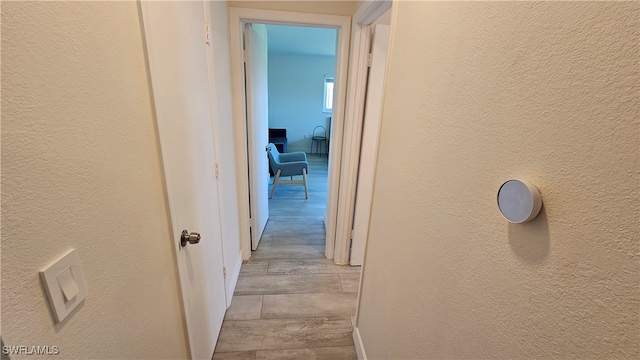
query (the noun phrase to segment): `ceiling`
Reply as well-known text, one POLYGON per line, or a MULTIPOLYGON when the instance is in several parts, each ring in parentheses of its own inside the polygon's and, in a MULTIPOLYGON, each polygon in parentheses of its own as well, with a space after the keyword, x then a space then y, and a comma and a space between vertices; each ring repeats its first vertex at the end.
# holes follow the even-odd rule
POLYGON ((337 33, 337 29, 318 28, 278 25, 266 25, 268 37, 268 51, 276 53, 288 53, 310 55, 335 56, 336 41, 337 33))

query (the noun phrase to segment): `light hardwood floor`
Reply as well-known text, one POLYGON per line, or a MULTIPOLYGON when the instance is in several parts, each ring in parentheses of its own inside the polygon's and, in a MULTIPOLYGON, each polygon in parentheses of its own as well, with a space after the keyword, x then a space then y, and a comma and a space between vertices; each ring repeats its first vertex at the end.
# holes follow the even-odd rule
POLYGON ((270 218, 257 250, 252 253, 252 258, 243 264, 232 303, 226 314, 213 359, 217 360, 316 359, 357 359, 352 337, 360 267, 339 266, 324 257, 325 234, 323 220, 325 210, 327 186, 327 156, 309 156, 309 199, 305 199, 303 185, 282 185, 277 186, 273 199, 269 201, 270 218))

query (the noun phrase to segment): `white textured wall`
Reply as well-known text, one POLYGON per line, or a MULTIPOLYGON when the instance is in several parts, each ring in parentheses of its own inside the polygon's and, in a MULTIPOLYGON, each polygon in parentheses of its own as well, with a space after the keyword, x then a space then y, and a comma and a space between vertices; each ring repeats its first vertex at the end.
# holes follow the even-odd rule
POLYGON ((396 8, 373 203, 358 326, 369 359, 482 358, 640 358, 640 203, 639 192, 640 24, 639 3, 527 2, 399 2, 396 8), (540 188, 544 204, 541 215, 530 224, 510 226, 499 214, 495 198, 500 183, 512 177, 527 179, 540 188))
MULTIPOLYGON (((331 77, 335 75, 336 60, 334 56, 326 56, 274 53, 269 53, 269 128, 287 128, 288 152, 299 151, 310 152, 313 129, 317 126, 325 127, 326 133, 320 129, 316 130, 317 135, 329 135, 331 113, 323 113, 324 87, 324 81, 325 75, 331 77)), ((314 144, 313 152, 327 153, 327 143, 314 144)))
POLYGON ((2 4, 2 334, 6 345, 57 345, 62 358, 184 358, 188 356, 176 268, 164 191, 158 141, 152 114, 139 17, 136 2, 8 2, 2 4), (54 325, 37 271, 70 248, 77 248, 88 291, 85 302, 61 324, 54 325))
POLYGON ((284 1, 258 0, 259 1, 242 0, 228 1, 229 7, 236 7, 271 10, 301 12, 321 14, 340 15, 350 16, 355 14, 362 1, 337 0, 298 0, 292 1, 288 0, 284 1))

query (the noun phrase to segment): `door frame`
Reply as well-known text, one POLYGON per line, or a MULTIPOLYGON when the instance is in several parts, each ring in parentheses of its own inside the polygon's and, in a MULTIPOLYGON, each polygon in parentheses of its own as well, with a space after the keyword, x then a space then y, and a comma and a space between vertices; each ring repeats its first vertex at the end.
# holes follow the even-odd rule
POLYGON ((370 222, 370 217, 378 149, 379 137, 382 113, 383 98, 385 86, 386 68, 389 53, 390 25, 373 23, 367 27, 371 34, 370 58, 366 94, 361 141, 361 151, 359 161, 354 210, 353 216, 349 262, 351 266, 363 265, 370 222))
MULTIPOLYGON (((223 254, 223 265, 227 275, 225 279, 227 308, 231 307, 231 303, 242 265, 242 256, 240 244, 238 246, 239 252, 230 254, 225 257, 225 246, 231 241, 239 241, 239 239, 234 239, 234 227, 230 224, 226 224, 222 212, 226 205, 234 207, 232 203, 237 203, 237 199, 232 196, 228 197, 224 195, 224 191, 231 179, 224 175, 227 167, 232 168, 235 172, 235 152, 233 152, 234 159, 231 160, 223 155, 223 151, 220 134, 224 132, 222 129, 224 120, 221 120, 217 117, 219 104, 216 93, 222 90, 217 89, 215 76, 214 65, 218 60, 214 59, 213 50, 216 45, 215 33, 216 29, 212 15, 212 6, 211 1, 203 1, 204 13, 204 24, 209 25, 207 31, 210 38, 207 44, 207 74, 209 83, 211 112, 212 116, 212 137, 214 142, 215 156, 215 167, 217 182, 217 190, 220 209, 219 213, 220 221, 220 235, 222 240, 223 254), (235 240, 228 240, 225 244, 225 239, 233 239, 235 240)), ((230 244, 228 249, 234 249, 230 244)), ((224 153, 229 154, 226 150, 224 153)))
POLYGON ((240 223, 240 233, 243 259, 248 260, 251 256, 251 249, 249 209, 249 186, 246 114, 245 83, 242 38, 242 23, 251 23, 310 26, 339 29, 337 43, 335 80, 337 85, 335 91, 335 100, 330 137, 328 193, 325 220, 326 233, 325 256, 333 260, 336 241, 336 228, 345 226, 339 222, 338 212, 340 183, 343 171, 342 158, 344 136, 346 99, 349 57, 349 43, 351 35, 351 17, 344 16, 243 8, 229 7, 229 14, 233 105, 234 115, 235 149, 237 164, 238 195, 240 223))
POLYGON ((346 102, 345 127, 344 131, 342 169, 340 176, 340 194, 337 206, 338 228, 336 229, 334 263, 343 265, 349 263, 353 216, 354 212, 360 152, 365 151, 378 150, 376 149, 361 149, 361 138, 364 121, 364 111, 368 72, 367 64, 370 47, 370 31, 368 26, 372 24, 393 6, 393 0, 370 0, 363 3, 353 17, 351 41, 351 57, 348 80, 348 90, 346 102))
POLYGON ((252 250, 257 250, 262 235, 266 227, 269 217, 269 161, 267 157, 266 147, 268 143, 268 54, 266 26, 258 24, 243 23, 245 79, 245 97, 247 114, 246 119, 248 146, 248 163, 250 204, 250 241, 252 250), (259 27, 263 29, 265 38, 257 31, 259 27), (261 196, 250 195, 254 193, 261 196))
MULTIPOLYGON (((168 82, 160 77, 163 60, 157 39, 162 36, 155 30, 158 19, 163 18, 163 14, 154 9, 150 2, 141 1, 137 4, 141 25, 142 45, 145 57, 146 76, 151 97, 150 100, 161 154, 164 188, 168 209, 172 243, 176 262, 180 293, 180 305, 183 317, 189 357, 209 357, 215 349, 215 341, 219 335, 225 312, 221 310, 217 319, 204 317, 206 322, 204 330, 213 330, 209 333, 202 334, 203 326, 194 325, 195 311, 190 304, 190 299, 203 298, 194 296, 194 287, 189 285, 194 273, 210 277, 204 282, 213 288, 204 291, 216 293, 216 297, 221 296, 220 303, 213 297, 205 297, 204 308, 211 310, 216 303, 225 310, 230 306, 229 281, 225 275, 224 241, 222 235, 223 224, 221 214, 220 183, 213 167, 203 170, 203 176, 210 176, 213 183, 208 183, 204 187, 211 190, 211 195, 215 194, 215 202, 208 204, 218 213, 213 216, 218 222, 210 234, 203 233, 204 237, 201 247, 211 240, 205 236, 218 234, 213 243, 214 250, 204 255, 216 255, 219 246, 219 259, 207 258, 204 264, 208 264, 208 268, 198 267, 188 267, 187 262, 194 264, 190 251, 201 252, 199 247, 192 251, 180 244, 180 236, 178 232, 187 225, 178 224, 178 213, 183 211, 176 200, 178 195, 175 190, 178 176, 174 168, 169 165, 177 160, 168 154, 174 154, 175 144, 169 125, 182 128, 184 123, 191 121, 191 116, 179 123, 171 120, 171 111, 158 107, 158 97, 168 82), (210 281, 213 276, 222 280, 221 286, 215 286, 210 281), (220 272, 211 272, 217 268, 220 272)), ((213 86, 209 53, 210 44, 203 38, 199 40, 190 37, 201 47, 205 70, 206 78, 206 105, 208 118, 200 121, 209 126, 208 133, 204 133, 200 136, 211 140, 211 147, 203 150, 210 150, 210 159, 204 159, 217 164, 219 156, 216 146, 216 130, 217 122, 213 115, 214 105, 211 101, 213 97, 213 86)), ((194 1, 193 6, 201 7, 202 17, 198 14, 197 21, 202 21, 202 25, 206 24, 208 16, 206 0, 200 4, 194 1)), ((188 60, 196 58, 185 55, 177 55, 188 60)), ((188 21, 194 21, 195 17, 189 16, 188 21)), ((202 198, 203 194, 196 194, 197 198, 202 198)))

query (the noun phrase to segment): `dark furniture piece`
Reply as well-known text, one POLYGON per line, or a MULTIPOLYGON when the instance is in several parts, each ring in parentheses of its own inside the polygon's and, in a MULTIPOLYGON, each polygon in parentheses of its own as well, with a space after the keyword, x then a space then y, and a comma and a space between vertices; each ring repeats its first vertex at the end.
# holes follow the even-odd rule
POLYGON ((328 155, 328 142, 326 128, 322 126, 316 126, 313 130, 311 140, 312 140, 311 145, 310 154, 313 154, 313 148, 315 143, 316 147, 316 153, 321 154, 323 153, 319 146, 326 145, 326 152, 328 155))
POLYGON ((275 145, 277 149, 280 153, 287 153, 287 133, 286 129, 269 128, 269 142, 275 145))

